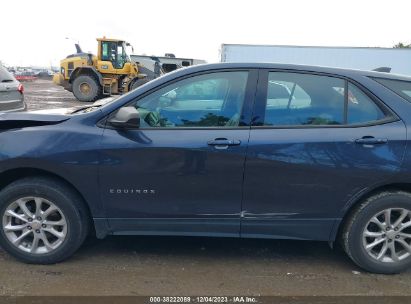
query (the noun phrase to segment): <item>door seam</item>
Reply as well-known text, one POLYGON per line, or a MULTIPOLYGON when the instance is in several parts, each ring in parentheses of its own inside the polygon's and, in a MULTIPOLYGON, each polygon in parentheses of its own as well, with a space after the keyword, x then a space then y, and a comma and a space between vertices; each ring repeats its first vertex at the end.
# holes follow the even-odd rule
POLYGON ((245 151, 243 165, 243 173, 242 180, 241 193, 240 214, 240 218, 239 237, 241 238, 242 234, 242 230, 243 220, 245 216, 246 210, 243 210, 243 208, 245 192, 244 185, 245 187, 245 174, 247 159, 252 128, 251 127, 254 115, 256 99, 259 86, 260 77, 261 71, 261 69, 258 69, 258 71, 257 80, 255 84, 255 89, 252 104, 252 109, 249 124, 249 130, 246 148, 245 151))

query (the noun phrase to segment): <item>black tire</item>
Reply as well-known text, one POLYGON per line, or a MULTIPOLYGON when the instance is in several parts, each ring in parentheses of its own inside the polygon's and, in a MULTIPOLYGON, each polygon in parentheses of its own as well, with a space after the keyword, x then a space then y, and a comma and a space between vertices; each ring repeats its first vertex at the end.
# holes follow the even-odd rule
POLYGON ((87 75, 81 75, 76 78, 73 82, 72 88, 74 96, 80 101, 85 102, 93 102, 100 98, 102 91, 102 87, 95 78, 95 77, 87 75), (88 90, 82 90, 82 88, 86 88, 88 90))
POLYGON ((64 260, 72 255, 81 245, 88 234, 90 222, 88 213, 83 201, 70 187, 59 181, 50 178, 42 177, 32 177, 19 180, 9 185, 0 192, 0 222, 2 223, 0 231, 0 246, 7 252, 16 258, 24 262, 32 264, 53 264, 64 260), (21 197, 34 196, 41 197, 51 202, 60 209, 64 215, 67 225, 67 230, 65 238, 58 247, 51 251, 46 253, 32 253, 26 252, 15 246, 6 236, 3 221, 3 217, 8 206, 21 197))
MULTIPOLYGON (((394 274, 402 272, 411 266, 411 254, 402 260, 394 261, 385 261, 377 260, 377 257, 373 257, 367 251, 363 242, 363 232, 370 227, 370 220, 376 215, 388 209, 396 209, 388 214, 391 215, 395 210, 404 209, 411 210, 411 194, 403 191, 389 191, 382 192, 367 199, 358 206, 348 217, 343 228, 342 237, 342 242, 343 248, 350 258, 360 267, 369 272, 385 274, 394 274)), ((382 247, 386 245, 396 243, 395 236, 388 235, 388 231, 383 233, 382 237, 387 239, 387 242, 382 242, 380 246, 382 251, 382 247)), ((379 240, 371 237, 368 244, 379 240)), ((391 255, 391 249, 386 250, 386 255, 391 255)), ((403 220, 411 221, 410 215, 403 220)), ((380 214, 380 218, 384 218, 384 214, 380 214)), ((408 229, 406 233, 411 233, 408 229)), ((393 228, 387 228, 393 231, 393 228)), ((382 224, 386 225, 386 221, 382 224)))
POLYGON ((135 80, 131 83, 130 87, 130 91, 131 91, 145 84, 150 81, 148 78, 142 78, 140 79, 135 80))

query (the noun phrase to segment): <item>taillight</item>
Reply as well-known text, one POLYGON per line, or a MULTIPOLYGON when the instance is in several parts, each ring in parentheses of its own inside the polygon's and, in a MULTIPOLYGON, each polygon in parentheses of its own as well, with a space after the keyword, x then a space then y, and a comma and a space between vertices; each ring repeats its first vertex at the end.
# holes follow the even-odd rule
POLYGON ((22 95, 24 91, 24 88, 22 84, 19 84, 18 86, 18 90, 22 95))

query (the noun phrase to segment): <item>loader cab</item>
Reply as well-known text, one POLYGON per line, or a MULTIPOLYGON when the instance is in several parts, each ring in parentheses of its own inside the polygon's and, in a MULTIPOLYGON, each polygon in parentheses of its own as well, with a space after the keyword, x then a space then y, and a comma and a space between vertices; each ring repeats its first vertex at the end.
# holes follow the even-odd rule
POLYGON ((127 75, 131 75, 136 76, 138 73, 138 67, 136 63, 132 62, 127 52, 127 46, 132 46, 126 42, 122 40, 102 38, 98 38, 98 56, 97 69, 100 73, 105 74, 127 75))
POLYGON ((130 62, 129 56, 127 55, 126 48, 126 44, 124 41, 108 40, 99 40, 99 55, 102 61, 110 61, 115 69, 122 69, 126 62, 130 62))

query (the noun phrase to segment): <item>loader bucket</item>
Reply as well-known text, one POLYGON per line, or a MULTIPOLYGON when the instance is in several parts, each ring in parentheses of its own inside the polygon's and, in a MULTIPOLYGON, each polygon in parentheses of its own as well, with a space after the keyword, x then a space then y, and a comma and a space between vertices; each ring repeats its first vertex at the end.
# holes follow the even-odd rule
POLYGON ((62 85, 64 80, 64 76, 61 73, 57 73, 53 75, 53 83, 57 85, 62 85))

